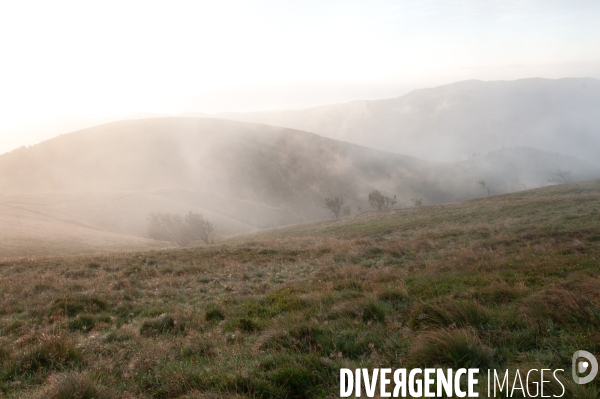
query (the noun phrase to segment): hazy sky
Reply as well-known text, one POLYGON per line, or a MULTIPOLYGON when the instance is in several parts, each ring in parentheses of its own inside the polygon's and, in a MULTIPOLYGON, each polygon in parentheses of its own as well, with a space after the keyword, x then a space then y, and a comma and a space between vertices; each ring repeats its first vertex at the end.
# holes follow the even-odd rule
POLYGON ((412 89, 433 86, 466 79, 499 80, 539 76, 549 78, 590 76, 600 78, 600 1, 559 0, 481 1, 442 0, 396 1, 388 0, 348 1, 305 0, 299 1, 228 0, 210 1, 19 1, 0 1, 0 125, 0 151, 23 140, 7 125, 31 123, 68 116, 103 117, 141 112, 234 111, 294 108, 360 99, 396 97, 412 89))

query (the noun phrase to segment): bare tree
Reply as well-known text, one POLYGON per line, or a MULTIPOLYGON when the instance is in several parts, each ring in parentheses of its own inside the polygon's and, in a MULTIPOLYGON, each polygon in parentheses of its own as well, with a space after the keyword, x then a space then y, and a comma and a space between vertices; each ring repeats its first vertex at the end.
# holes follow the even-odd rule
POLYGON ((482 188, 487 190, 488 196, 489 197, 490 195, 490 191, 488 187, 486 186, 486 182, 484 180, 480 180, 478 183, 482 188))
POLYGON ((165 213, 151 213, 148 218, 149 224, 148 230, 150 238, 158 240, 171 242, 173 245, 181 247, 186 246, 197 240, 201 240, 208 244, 213 243, 216 231, 215 226, 200 214, 189 212, 185 217, 177 214, 165 213))
POLYGON ((351 211, 349 206, 344 206, 344 200, 338 197, 332 199, 328 198, 325 199, 325 208, 328 209, 333 219, 337 219, 341 217, 341 216, 345 216, 349 215, 351 211))
POLYGON ((556 172, 552 173, 550 178, 547 180, 552 183, 562 184, 566 184, 571 182, 571 171, 562 171, 559 167, 556 172))
POLYGON ((197 240, 201 240, 207 244, 213 244, 216 233, 216 226, 204 218, 201 214, 189 212, 185 217, 185 221, 188 231, 188 235, 197 240))
POLYGON ((373 190, 369 195, 368 200, 369 204, 375 209, 379 211, 389 209, 397 202, 395 194, 393 198, 388 197, 384 195, 378 190, 373 190))

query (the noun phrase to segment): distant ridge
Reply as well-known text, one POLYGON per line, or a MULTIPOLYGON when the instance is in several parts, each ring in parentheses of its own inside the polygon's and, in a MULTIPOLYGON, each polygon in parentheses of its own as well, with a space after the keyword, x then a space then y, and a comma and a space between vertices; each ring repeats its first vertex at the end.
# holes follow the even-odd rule
POLYGON ((552 152, 558 152, 596 163, 600 158, 600 81, 592 78, 567 78, 555 80, 536 78, 511 81, 488 81, 469 80, 432 88, 416 90, 398 98, 370 101, 355 101, 300 110, 246 113, 221 113, 219 117, 243 121, 256 122, 309 131, 328 137, 429 160, 450 161, 477 153, 486 153, 503 147, 526 146, 552 152))

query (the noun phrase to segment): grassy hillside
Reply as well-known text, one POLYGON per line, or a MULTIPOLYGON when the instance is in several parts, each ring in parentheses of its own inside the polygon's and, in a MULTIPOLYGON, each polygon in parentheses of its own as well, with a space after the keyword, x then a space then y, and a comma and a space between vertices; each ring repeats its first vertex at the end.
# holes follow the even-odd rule
POLYGON ((169 247, 170 243, 156 241, 146 238, 148 226, 147 218, 149 213, 166 210, 182 214, 192 211, 201 213, 218 225, 220 236, 257 231, 256 227, 227 216, 227 212, 217 212, 225 207, 244 210, 255 217, 264 217, 265 213, 272 217, 276 216, 272 210, 265 211, 262 207, 212 195, 195 195, 179 190, 152 190, 136 192, 64 193, 36 193, 5 195, 0 195, 0 259, 25 256, 69 255, 87 253, 96 253, 169 247), (190 195, 194 200, 185 201, 190 195))
MULTIPOLYGON (((61 256, 75 254, 88 254, 119 251, 137 250, 167 247, 165 243, 112 231, 103 230, 85 223, 86 218, 78 218, 73 207, 77 205, 72 197, 59 203, 69 208, 67 212, 56 212, 48 209, 57 203, 48 200, 48 195, 28 196, 0 196, 0 261, 9 258, 45 256, 61 256)), ((87 207, 87 211, 91 211, 92 207, 87 207)), ((54 201, 61 201, 55 198, 54 201)))
POLYGON ((470 80, 432 88, 416 90, 398 98, 370 101, 355 101, 300 110, 250 113, 224 113, 217 116, 229 119, 262 123, 310 131, 328 137, 384 150, 432 160, 449 161, 476 153, 487 153, 503 147, 523 146, 532 147, 551 152, 558 152, 596 163, 598 158, 600 116, 597 111, 600 106, 600 81, 590 78, 541 79, 533 78, 513 81, 482 81, 470 80))
MULTIPOLYGON (((0 391, 7 397, 72 398, 76 392, 93 398, 144 397, 213 398, 227 396, 274 398, 334 397, 339 388, 339 367, 470 367, 506 369, 563 368, 566 397, 597 398, 600 391, 598 381, 584 387, 575 385, 570 378, 571 355, 579 348, 600 355, 600 180, 472 200, 455 204, 358 214, 347 218, 265 231, 206 247, 121 254, 8 261, 0 264, 0 391)), ((547 392, 560 394, 560 386, 547 386, 547 392)))
POLYGON ((412 198, 421 198, 426 205, 452 202, 487 195, 477 182, 485 179, 493 195, 547 185, 550 174, 559 168, 572 171, 574 181, 600 176, 600 171, 577 159, 525 148, 513 148, 451 164, 431 162, 329 139, 307 132, 255 124, 204 118, 157 118, 117 122, 72 133, 0 156, 0 230, 11 237, 13 244, 0 240, 0 258, 7 256, 98 251, 124 249, 111 238, 115 233, 140 250, 148 245, 138 239, 147 237, 147 217, 150 212, 200 212, 216 224, 220 237, 262 229, 325 219, 329 216, 323 205, 325 198, 342 197, 353 212, 370 209, 367 199, 370 191, 377 189, 390 196, 398 195, 398 208, 412 206, 412 198), (54 220, 62 241, 52 235, 54 220), (21 219, 31 220, 29 224, 17 223, 21 219))

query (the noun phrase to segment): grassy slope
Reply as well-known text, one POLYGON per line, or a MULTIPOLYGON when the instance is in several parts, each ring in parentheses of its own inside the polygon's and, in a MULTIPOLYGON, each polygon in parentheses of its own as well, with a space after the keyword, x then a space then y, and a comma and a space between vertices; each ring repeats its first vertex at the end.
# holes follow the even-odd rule
POLYGON ((197 201, 198 194, 191 201, 186 201, 185 192, 174 190, 156 190, 147 192, 69 193, 53 193, 0 195, 0 260, 14 257, 57 256, 125 251, 137 251, 149 249, 170 247, 171 245, 146 238, 148 225, 147 219, 149 212, 166 211, 183 214, 191 211, 201 213, 218 226, 219 235, 226 236, 237 233, 256 231, 256 227, 229 217, 214 205, 212 207, 216 212, 206 209, 202 205, 220 201, 223 207, 240 208, 245 205, 249 212, 254 210, 258 216, 267 212, 259 206, 252 207, 234 200, 207 195, 197 201))
MULTIPOLYGON (((122 251, 138 251, 146 249, 169 247, 166 243, 100 229, 73 218, 73 214, 48 211, 47 206, 41 205, 42 202, 49 203, 44 196, 23 198, 0 196, 0 260, 18 257, 59 256, 78 254, 89 254, 122 251)), ((65 206, 73 207, 74 201, 65 201, 65 206)))
POLYGON ((596 398, 600 390, 597 382, 584 388, 569 383, 570 357, 577 348, 600 353, 600 180, 528 191, 454 204, 361 214, 344 219, 268 231, 207 247, 126 254, 4 262, 0 267, 0 391, 9 397, 74 397, 72 392, 85 390, 93 397, 218 397, 224 395, 258 397, 320 397, 337 393, 339 367, 404 367, 425 366, 499 368, 563 368, 569 397, 596 398))

